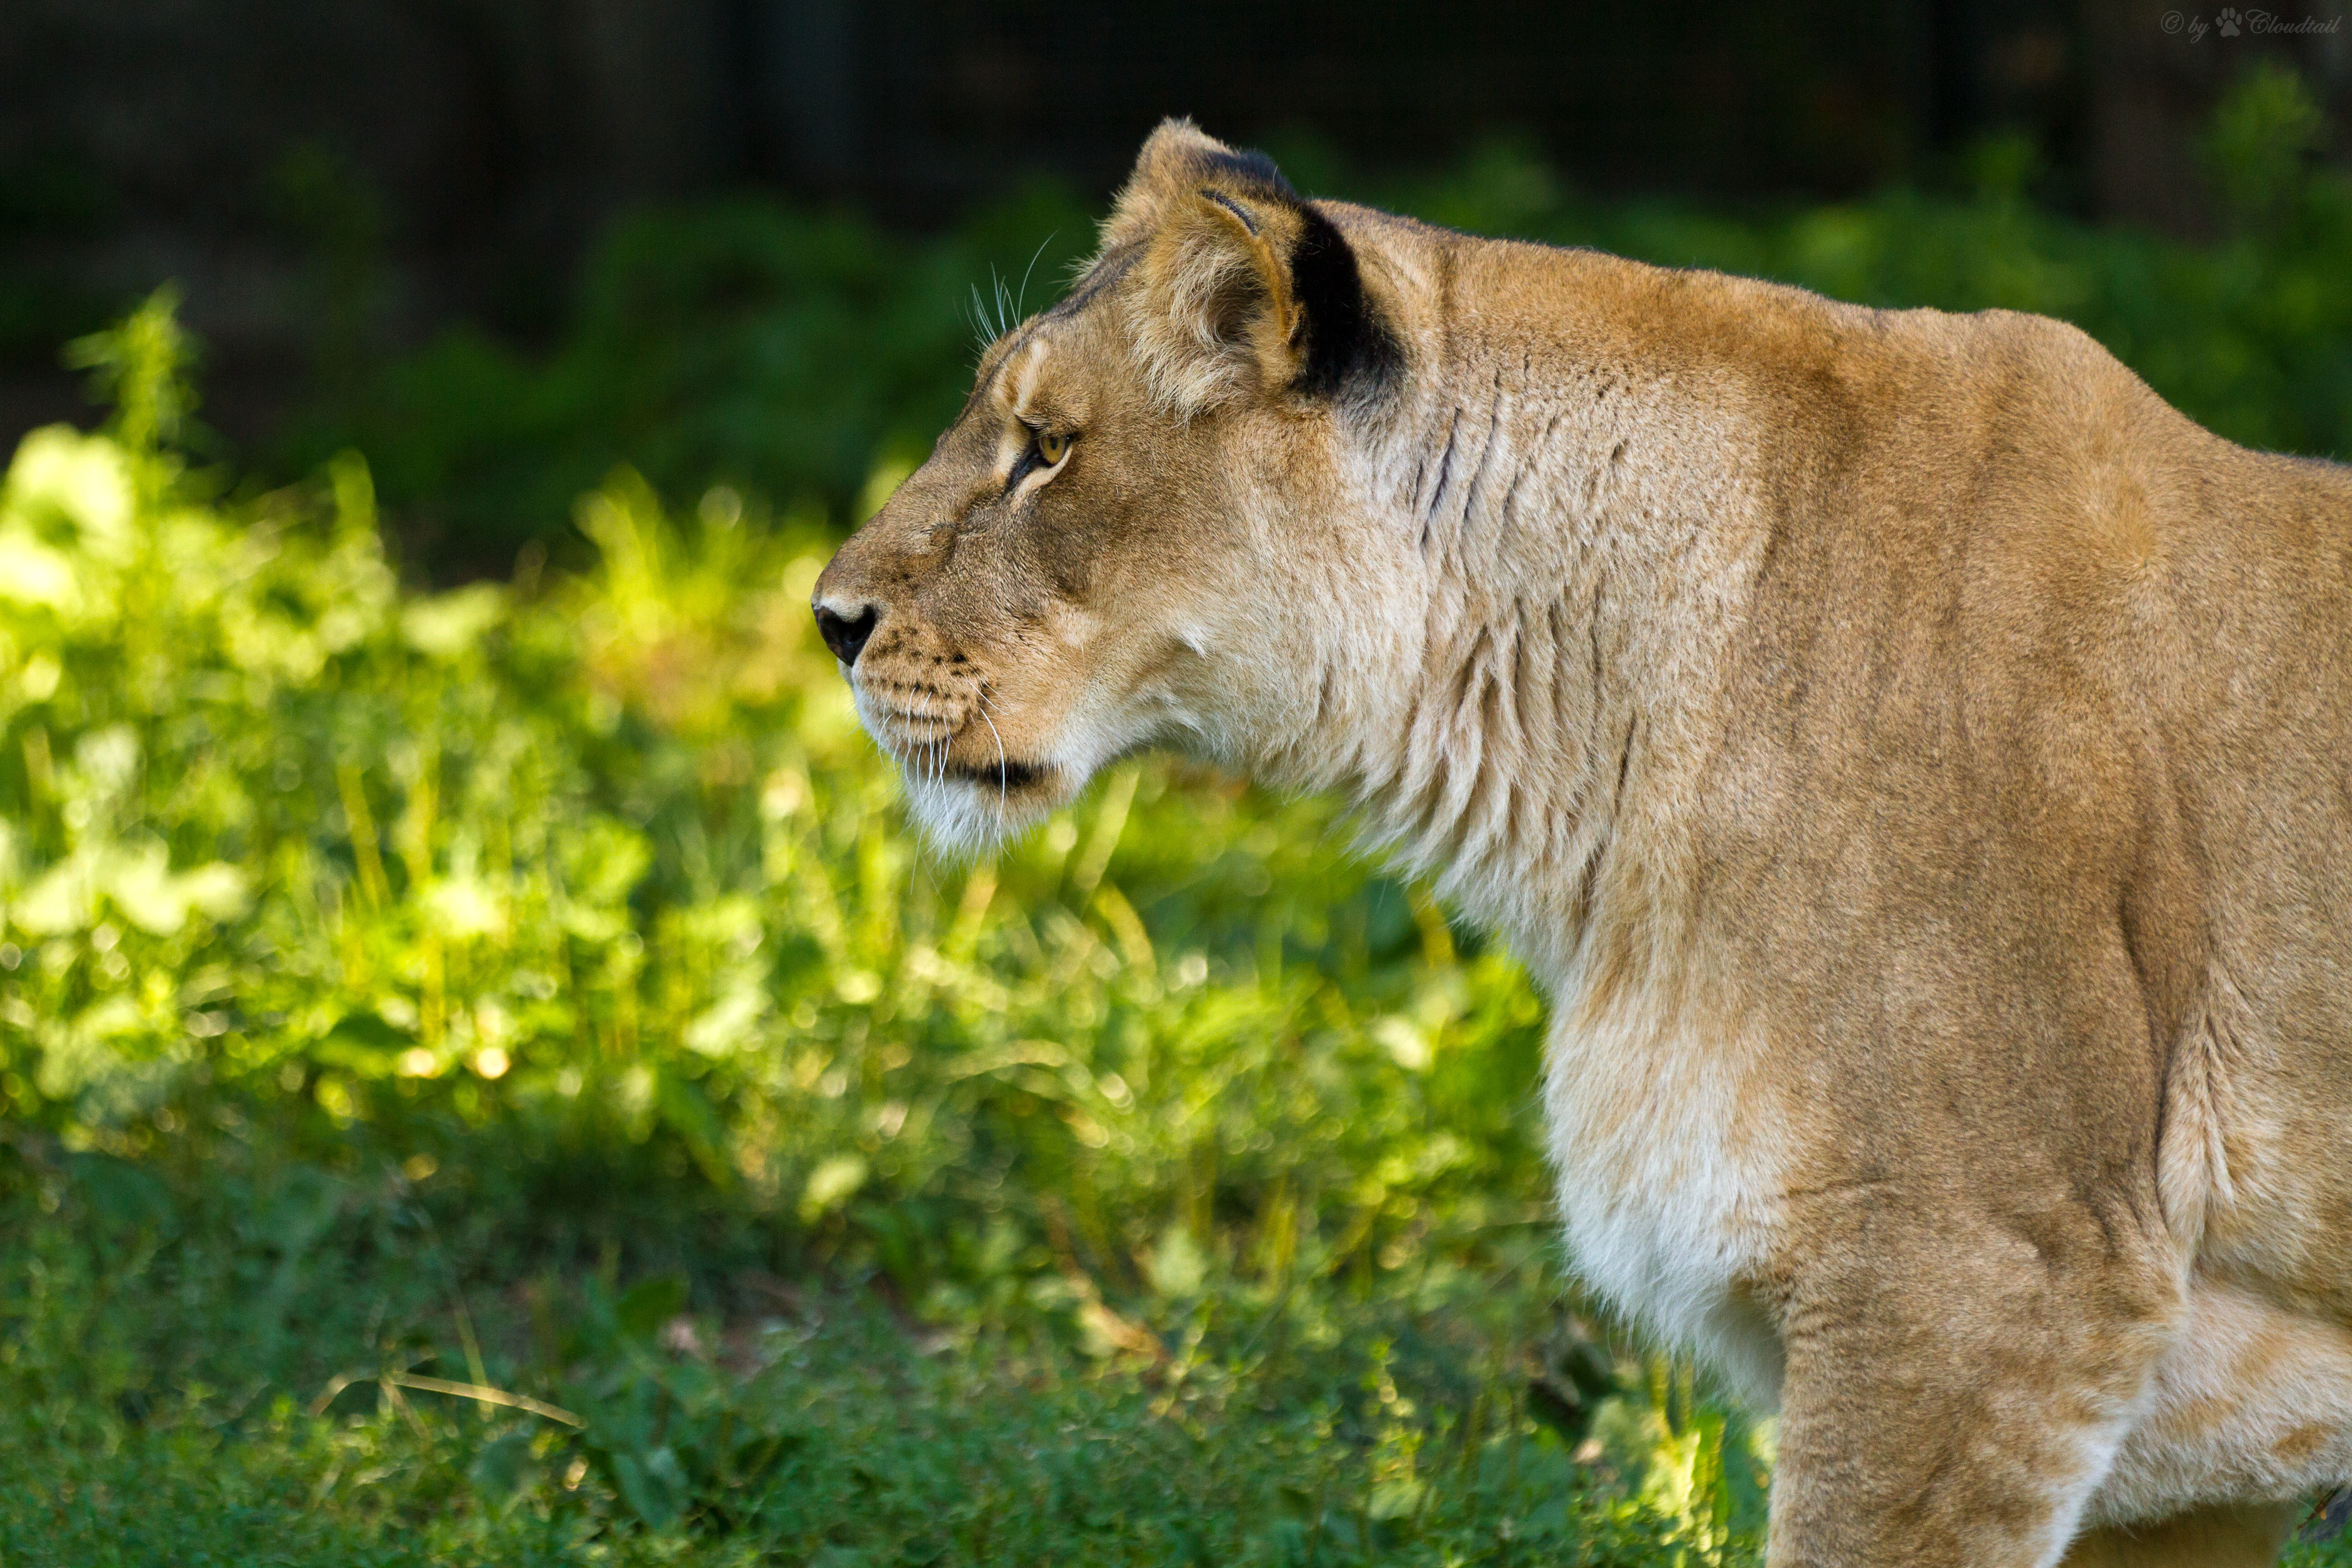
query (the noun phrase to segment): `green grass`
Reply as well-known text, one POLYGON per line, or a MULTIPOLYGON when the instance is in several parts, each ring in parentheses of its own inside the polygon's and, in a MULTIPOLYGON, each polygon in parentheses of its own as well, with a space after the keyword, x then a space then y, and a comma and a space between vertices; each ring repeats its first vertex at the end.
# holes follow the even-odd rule
POLYGON ((0 1508, 10 1558, 146 1557, 163 1540, 299 1561, 600 1554, 673 1560, 1437 1562, 1570 1549, 1599 1562, 1720 1546, 1759 1496, 1748 1434, 1559 1307, 1532 1099, 1541 1009, 1517 967, 1455 933, 1426 900, 1353 860, 1325 806, 1270 800, 1162 763, 1131 767, 993 864, 953 867, 918 852, 803 607, 825 538, 748 523, 724 490, 680 522, 625 475, 583 507, 597 563, 585 574, 430 595, 402 591, 382 556, 365 467, 342 458, 316 483, 228 503, 174 456, 177 332, 163 299, 82 353, 112 376, 121 410, 109 433, 30 437, 1 490, 0 1093, 7 1099, 0 1389, 20 1484, 0 1508), (526 1397, 566 1415, 530 1415, 434 1383, 526 1397))
POLYGON ((463 1283, 403 1184, 338 1187, 299 1170, 210 1184, 209 1212, 184 1207, 136 1170, 84 1160, 39 1175, 52 1216, 15 1215, 7 1255, 7 1415, 0 1424, 0 1553, 16 1562, 804 1561, 828 1563, 1665 1561, 1674 1530, 1576 1464, 1554 1427, 1531 1424, 1507 1395, 1516 1370, 1496 1359, 1514 1342, 1574 1344, 1540 1298, 1502 1302, 1470 1278, 1424 1280, 1412 1301, 1354 1302, 1327 1293, 1281 1305, 1202 1291, 1122 1325, 1123 1352, 913 1323, 872 1294, 751 1274, 703 1295, 735 1310, 694 1312, 684 1280, 656 1275, 617 1295, 597 1273, 540 1272, 499 1289, 463 1283), (387 1376, 536 1388, 565 1414, 548 1419, 384 1381, 387 1376))
MULTIPOLYGON (((164 298, 76 351, 116 403, 107 431, 29 437, 0 493, 0 1561, 31 1562, 1717 1563, 1753 1557, 1772 1444, 1672 1365, 1608 1333, 1560 1280, 1535 1105, 1541 1004, 1510 959, 1349 850, 1333 812, 1160 761, 1129 766, 991 864, 948 864, 919 848, 804 607, 841 518, 882 491, 959 391, 961 285, 1002 252, 1006 274, 1069 215, 1035 195, 929 247, 883 239, 852 222, 744 207, 649 216, 612 241, 571 340, 542 363, 458 340, 383 371, 352 427, 364 442, 277 489, 188 466, 186 351, 164 298), (402 585, 375 512, 378 475, 404 509, 520 541, 589 486, 558 563, 439 595, 402 585)), ((1798 278, 1854 299, 2054 306, 2092 324, 2193 412, 2231 433, 2322 450, 2352 446, 2352 321, 2336 279, 2352 243, 2343 189, 2285 166, 2252 182, 2237 237, 2207 250, 2087 229, 2033 211, 1992 154, 1979 194, 1749 217, 1579 202, 1525 160, 1495 152, 1391 199, 1438 218, 1798 278)))

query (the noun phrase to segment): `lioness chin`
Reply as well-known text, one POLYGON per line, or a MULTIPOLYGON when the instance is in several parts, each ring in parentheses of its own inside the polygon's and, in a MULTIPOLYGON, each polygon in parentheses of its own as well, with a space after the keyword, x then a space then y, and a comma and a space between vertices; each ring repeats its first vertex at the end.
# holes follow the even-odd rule
POLYGON ((1152 135, 1074 290, 995 342, 934 454, 826 568, 814 605, 870 731, 904 765, 917 812, 941 838, 981 846, 1038 819, 1122 753, 1171 745, 1288 787, 1338 791, 1404 860, 1509 936, 1554 1000, 1546 1099, 1571 1258, 1600 1293, 1782 1417, 1769 1547, 1772 1563, 2265 1563, 2310 1497, 2352 1476, 2352 469, 2241 450, 2187 421, 2079 331, 2035 316, 1865 310, 1783 287, 1467 236, 1293 193, 1270 163, 1171 121, 1152 135))

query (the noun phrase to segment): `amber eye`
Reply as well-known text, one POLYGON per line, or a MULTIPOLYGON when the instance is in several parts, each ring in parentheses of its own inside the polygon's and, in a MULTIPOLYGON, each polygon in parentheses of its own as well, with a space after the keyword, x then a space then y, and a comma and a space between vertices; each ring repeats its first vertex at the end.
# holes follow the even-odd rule
POLYGON ((1039 457, 1047 467, 1058 465, 1066 455, 1071 444, 1071 438, 1066 435, 1040 431, 1035 435, 1034 443, 1039 457))

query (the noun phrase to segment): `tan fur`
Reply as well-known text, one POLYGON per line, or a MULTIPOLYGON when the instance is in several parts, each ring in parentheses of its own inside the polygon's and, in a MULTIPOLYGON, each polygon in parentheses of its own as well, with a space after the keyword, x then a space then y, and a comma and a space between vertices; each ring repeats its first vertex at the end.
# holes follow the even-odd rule
POLYGON ((2090 1531, 2076 1541, 2063 1560, 2064 1568, 2178 1568, 2186 1563, 2204 1568, 2259 1568, 2274 1561, 2305 1510, 2295 1505, 2255 1504, 2200 1509, 2156 1524, 2137 1528, 2111 1527, 2090 1531))
POLYGON ((2345 468, 2245 452, 2197 428, 2079 331, 2040 317, 1869 311, 1779 286, 1454 234, 1336 203, 1303 203, 1187 124, 1157 132, 1070 300, 1006 334, 933 457, 826 570, 819 606, 878 619, 851 674, 861 711, 941 838, 977 847, 1037 820, 1121 752, 1168 745, 1355 803, 1371 836, 1510 937, 1555 1000, 1547 1098, 1573 1258, 1610 1300, 1783 1415, 1769 1558, 1790 1563, 2037 1564, 2123 1561, 2258 1562, 2292 1498, 2352 1479, 2352 484, 2345 468), (1311 272, 1322 223, 1342 235, 1384 351, 1334 373, 1330 272, 1311 272), (1066 458, 1008 485, 1035 427, 1074 437, 1066 458))

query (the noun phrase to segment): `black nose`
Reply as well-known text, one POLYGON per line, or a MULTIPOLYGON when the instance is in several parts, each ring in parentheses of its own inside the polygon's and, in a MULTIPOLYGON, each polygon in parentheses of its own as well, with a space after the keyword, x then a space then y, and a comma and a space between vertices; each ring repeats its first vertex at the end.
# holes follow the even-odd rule
POLYGON ((819 604, 814 610, 823 640, 843 664, 854 666, 876 626, 877 616, 875 607, 867 605, 853 619, 845 617, 819 604))

